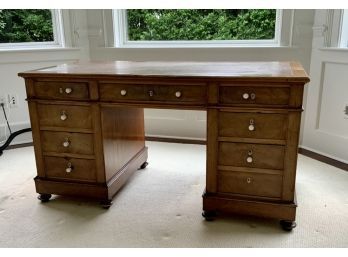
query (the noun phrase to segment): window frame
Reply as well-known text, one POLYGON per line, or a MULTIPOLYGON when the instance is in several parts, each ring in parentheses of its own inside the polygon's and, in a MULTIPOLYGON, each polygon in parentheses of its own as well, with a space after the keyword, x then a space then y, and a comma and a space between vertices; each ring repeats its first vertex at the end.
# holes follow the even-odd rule
POLYGON ((64 32, 63 33, 62 11, 59 9, 50 9, 51 13, 52 21, 53 33, 54 41, 30 42, 6 43, 0 43, 0 50, 17 49, 33 49, 54 48, 60 48, 65 47, 64 32))
POLYGON ((113 47, 122 48, 193 48, 206 47, 210 48, 221 47, 272 47, 287 46, 291 45, 291 39, 293 23, 293 10, 286 10, 276 9, 275 39, 263 40, 198 40, 186 41, 182 40, 154 41, 132 41, 128 40, 128 31, 126 9, 112 9, 113 31, 113 47))
POLYGON ((339 38, 338 43, 339 41, 339 47, 342 48, 348 48, 348 9, 344 9, 343 11, 342 9, 341 16, 340 25, 339 38))

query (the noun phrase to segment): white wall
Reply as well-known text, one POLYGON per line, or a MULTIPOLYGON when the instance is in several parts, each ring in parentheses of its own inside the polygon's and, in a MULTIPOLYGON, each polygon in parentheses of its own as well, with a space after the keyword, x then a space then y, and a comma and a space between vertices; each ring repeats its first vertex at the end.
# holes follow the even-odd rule
MULTIPOLYGON (((85 10, 64 11, 64 24, 69 27, 66 31, 66 37, 69 48, 47 49, 25 50, 0 50, 0 96, 10 94, 14 94, 18 96, 18 108, 6 109, 12 131, 16 131, 25 128, 30 127, 30 123, 27 103, 25 100, 26 96, 24 80, 16 75, 20 72, 55 65, 63 63, 89 59, 89 44, 87 34, 87 18, 85 10)), ((6 125, 2 109, 0 109, 0 142, 5 140, 5 129, 6 125)), ((32 142, 31 133, 26 133, 16 137, 13 143, 17 143, 32 142)))
MULTIPOLYGON (((348 78, 348 48, 345 49, 326 46, 332 42, 339 42, 333 39, 334 33, 329 33, 331 25, 336 23, 330 18, 335 17, 336 10, 317 10, 315 17, 311 65, 310 69, 311 81, 308 87, 308 93, 302 147, 341 161, 348 164, 348 115, 344 115, 344 110, 348 103, 348 88, 347 84, 348 78), (325 29, 323 25, 327 26, 329 30, 325 29)), ((334 26, 331 30, 337 30, 334 26)))
MULTIPOLYGON (((292 47, 270 47, 266 48, 250 47, 210 48, 148 48, 144 49, 134 48, 120 48, 104 47, 112 42, 112 37, 102 32, 106 30, 108 34, 112 33, 111 16, 109 12, 103 12, 103 10, 88 10, 88 21, 89 27, 94 33, 90 37, 91 55, 91 59, 100 61, 107 60, 128 60, 145 61, 149 60, 174 61, 283 61, 296 60, 301 62, 307 71, 309 71, 312 39, 312 28, 314 17, 314 10, 295 10, 294 15, 293 33, 291 39, 292 43, 292 47)), ((190 111, 177 111, 155 110, 152 109, 145 112, 145 116, 146 134, 153 136, 181 138, 192 138, 201 139, 206 137, 206 116, 205 112, 190 111)))

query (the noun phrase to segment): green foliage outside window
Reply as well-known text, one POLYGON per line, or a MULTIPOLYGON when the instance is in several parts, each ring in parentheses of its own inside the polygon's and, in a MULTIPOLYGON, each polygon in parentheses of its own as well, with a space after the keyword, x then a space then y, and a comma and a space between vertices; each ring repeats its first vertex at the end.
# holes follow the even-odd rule
POLYGON ((245 10, 241 9, 219 10, 187 9, 170 10, 166 9, 149 9, 145 10, 137 9, 127 10, 128 30, 128 36, 130 41, 149 40, 252 40, 273 39, 275 35, 276 10, 264 9, 249 9, 245 10))
MULTIPOLYGON (((140 40, 236 40, 273 39, 275 35, 276 10, 251 9, 245 10, 240 9, 220 10, 188 9, 168 10, 155 9, 147 10, 138 9, 136 10, 127 10, 128 30, 129 40, 137 41, 140 40)), ((52 16, 50 10, 44 9, 37 10, 33 9, 28 10, 16 9, 0 9, 0 43, 39 42, 54 41, 52 21, 52 16)))
POLYGON ((33 9, 28 10, 16 9, 0 9, 0 43, 10 43, 33 42, 37 42, 54 41, 53 29, 52 20, 52 15, 50 10, 44 9, 37 10, 33 9))

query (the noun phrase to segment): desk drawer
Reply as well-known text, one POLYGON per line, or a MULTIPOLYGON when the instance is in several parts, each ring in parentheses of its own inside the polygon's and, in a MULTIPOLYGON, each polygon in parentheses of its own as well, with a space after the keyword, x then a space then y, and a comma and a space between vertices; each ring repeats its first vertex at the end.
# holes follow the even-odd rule
POLYGON ((42 144, 42 148, 44 152, 63 153, 83 154, 88 155, 94 155, 93 138, 93 134, 77 133, 61 132, 43 131, 41 132, 42 144))
POLYGON ((233 166, 238 167, 247 167, 267 169, 275 169, 282 170, 284 166, 284 161, 285 147, 276 145, 250 144, 241 143, 219 142, 219 165, 233 166))
POLYGON ((60 105, 42 104, 38 104, 38 110, 39 122, 41 127, 54 127, 75 128, 92 129, 92 119, 91 108, 88 106, 74 106, 60 105))
POLYGON ((265 105, 286 106, 289 104, 290 94, 290 87, 278 87, 256 86, 219 86, 219 102, 223 104, 251 105, 265 105))
POLYGON ((219 172, 218 179, 218 191, 222 193, 226 193, 246 195, 277 198, 281 198, 282 186, 282 176, 280 175, 261 174, 248 172, 219 172))
POLYGON ((102 83, 99 85, 100 91, 100 97, 101 101, 157 101, 166 102, 205 103, 206 99, 206 88, 204 84, 200 85, 151 85, 129 84, 107 83, 102 83))
POLYGON ((277 139, 281 140, 286 138, 287 120, 287 114, 280 114, 252 113, 240 113, 220 111, 219 114, 218 126, 219 130, 219 136, 228 137, 252 138, 269 139, 277 139))
POLYGON ((89 99, 88 83, 76 82, 67 82, 43 81, 39 81, 34 84, 35 97, 39 98, 48 99, 74 100, 85 100, 89 99))
POLYGON ((46 156, 44 159, 46 176, 49 178, 55 178, 71 180, 87 181, 96 182, 96 167, 95 160, 82 159, 72 158, 50 157, 46 156))

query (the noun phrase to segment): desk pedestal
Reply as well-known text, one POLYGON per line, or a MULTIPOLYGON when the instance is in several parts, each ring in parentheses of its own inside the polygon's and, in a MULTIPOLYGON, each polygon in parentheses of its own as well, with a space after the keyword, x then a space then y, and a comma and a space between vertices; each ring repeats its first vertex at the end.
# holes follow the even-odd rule
POLYGON ((295 201, 287 203, 286 202, 264 201, 257 201, 254 199, 249 199, 233 198, 217 194, 208 194, 204 191, 203 198, 203 212, 208 214, 208 219, 212 218, 220 212, 226 213, 247 215, 268 218, 272 218, 282 220, 291 221, 295 221, 296 213, 296 209, 297 205, 295 201))

